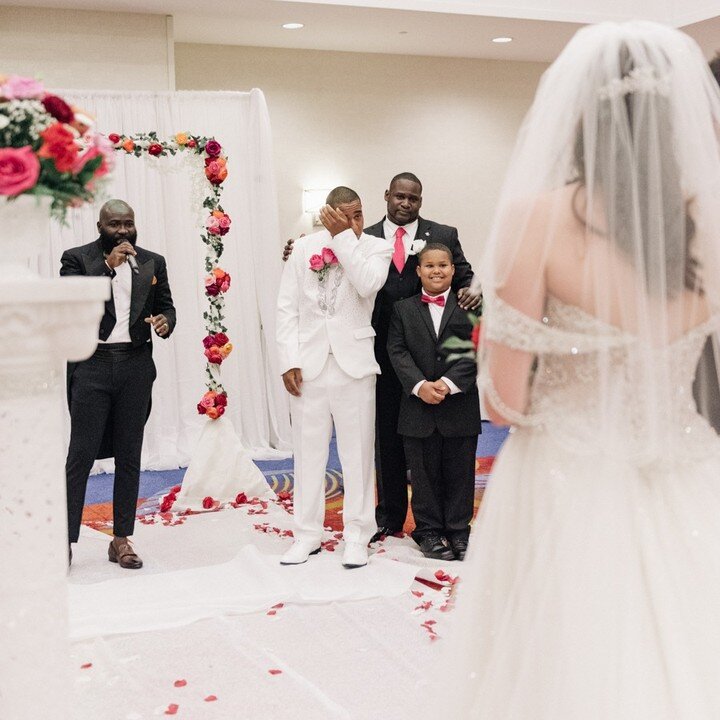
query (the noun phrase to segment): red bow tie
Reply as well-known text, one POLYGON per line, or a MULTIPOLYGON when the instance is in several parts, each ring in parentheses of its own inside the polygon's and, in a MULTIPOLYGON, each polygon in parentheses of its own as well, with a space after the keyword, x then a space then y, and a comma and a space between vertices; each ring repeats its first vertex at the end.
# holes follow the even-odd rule
POLYGON ((421 302, 429 304, 436 304, 441 307, 445 307, 445 297, 442 295, 432 297, 423 293, 421 296, 421 302))

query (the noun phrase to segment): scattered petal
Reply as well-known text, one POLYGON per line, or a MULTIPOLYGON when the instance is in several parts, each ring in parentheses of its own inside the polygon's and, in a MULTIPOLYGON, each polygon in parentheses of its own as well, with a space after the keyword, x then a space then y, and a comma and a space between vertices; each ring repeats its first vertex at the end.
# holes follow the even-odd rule
POLYGON ((213 695, 209 695, 203 699, 206 702, 212 702, 217 701, 217 696, 213 695))
POLYGON ((277 675, 282 673, 282 670, 278 669, 269 669, 268 672, 272 675, 277 675))
POLYGON ((80 666, 81 669, 88 669, 92 667, 93 665, 93 663, 88 662, 90 663, 85 663, 80 666))
POLYGON ((173 703, 169 705, 168 706, 164 713, 166 715, 173 715, 177 714, 180 705, 173 703))
POLYGON ((179 679, 174 682, 174 687, 179 688, 184 687, 187 685, 187 681, 183 679, 179 679))

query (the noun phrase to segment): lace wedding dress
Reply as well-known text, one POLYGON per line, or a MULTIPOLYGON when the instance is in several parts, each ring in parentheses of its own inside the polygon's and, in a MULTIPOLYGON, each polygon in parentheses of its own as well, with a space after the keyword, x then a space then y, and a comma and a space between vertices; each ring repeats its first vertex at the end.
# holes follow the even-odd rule
POLYGON ((515 425, 498 458, 476 522, 457 599, 446 662, 456 688, 441 699, 447 717, 497 720, 707 720, 720 718, 720 438, 697 412, 692 395, 693 374, 707 335, 718 323, 709 320, 655 353, 667 353, 673 391, 658 420, 667 433, 648 433, 634 401, 652 379, 643 377, 645 351, 637 338, 553 297, 548 298, 542 322, 533 320, 497 298, 490 298, 486 313, 486 339, 537 354, 528 411, 521 416, 510 411, 486 382, 486 395, 515 425), (596 402, 600 384, 609 400, 625 411, 609 413, 596 402), (618 419, 612 428, 602 425, 608 415, 618 419), (664 437, 660 447, 652 437, 664 437))

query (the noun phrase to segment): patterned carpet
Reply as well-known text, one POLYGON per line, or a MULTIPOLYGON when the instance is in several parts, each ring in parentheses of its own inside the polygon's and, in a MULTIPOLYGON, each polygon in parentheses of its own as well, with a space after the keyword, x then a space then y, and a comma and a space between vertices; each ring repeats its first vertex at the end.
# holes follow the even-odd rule
MULTIPOLYGON (((98 474, 89 479, 83 518, 84 523, 98 530, 110 532, 112 517, 112 490, 114 474, 98 474)), ((478 441, 475 470, 475 510, 479 506, 494 459, 507 434, 507 428, 501 428, 484 421, 483 432, 478 441)), ((141 473, 138 514, 142 515, 157 512, 162 497, 174 486, 181 485, 185 468, 167 471, 148 471, 141 473)), ((333 437, 326 474, 326 514, 325 525, 335 530, 342 529, 342 473, 335 442, 333 437)), ((293 460, 289 459, 279 461, 256 461, 257 465, 263 473, 271 489, 277 493, 284 491, 292 493, 293 485, 293 460)), ((407 533, 415 527, 412 514, 409 510, 404 529, 407 533)))

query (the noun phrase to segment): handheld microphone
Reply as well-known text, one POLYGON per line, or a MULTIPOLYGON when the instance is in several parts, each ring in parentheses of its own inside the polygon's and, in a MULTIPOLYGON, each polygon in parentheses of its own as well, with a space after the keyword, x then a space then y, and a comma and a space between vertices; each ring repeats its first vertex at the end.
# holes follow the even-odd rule
POLYGON ((131 269, 134 274, 139 274, 139 270, 138 266, 137 261, 134 255, 127 253, 126 255, 127 261, 131 269))

